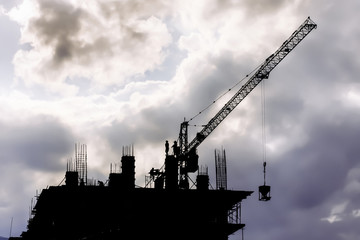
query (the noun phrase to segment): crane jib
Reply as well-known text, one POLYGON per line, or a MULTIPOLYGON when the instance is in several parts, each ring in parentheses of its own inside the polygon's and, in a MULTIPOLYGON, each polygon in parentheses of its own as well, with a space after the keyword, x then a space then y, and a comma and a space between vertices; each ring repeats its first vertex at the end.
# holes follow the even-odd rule
MULTIPOLYGON (((235 94, 223 107, 204 127, 201 131, 197 133, 194 139, 188 144, 186 139, 186 144, 180 142, 180 145, 185 145, 185 150, 184 154, 193 150, 197 148, 206 138, 230 113, 263 79, 267 79, 271 71, 294 49, 311 31, 318 26, 308 17, 300 26, 281 46, 276 52, 269 56, 259 68, 240 89, 235 94)), ((180 133, 185 132, 181 128, 180 133)), ((182 124, 182 126, 187 126, 187 121, 186 124, 182 124)), ((182 139, 179 137, 180 141, 182 139)))

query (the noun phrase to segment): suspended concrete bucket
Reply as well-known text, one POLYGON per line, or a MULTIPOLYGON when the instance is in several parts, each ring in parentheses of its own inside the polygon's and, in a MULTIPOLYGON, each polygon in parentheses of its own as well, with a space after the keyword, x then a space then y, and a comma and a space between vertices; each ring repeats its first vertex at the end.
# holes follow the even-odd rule
POLYGON ((270 192, 270 188, 272 187, 265 185, 261 185, 263 186, 259 186, 259 201, 268 201, 271 199, 270 192))

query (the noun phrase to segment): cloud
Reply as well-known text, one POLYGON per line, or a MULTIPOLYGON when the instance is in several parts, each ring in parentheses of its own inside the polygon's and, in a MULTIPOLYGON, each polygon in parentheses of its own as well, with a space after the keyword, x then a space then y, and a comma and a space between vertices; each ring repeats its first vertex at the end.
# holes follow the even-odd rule
MULTIPOLYGON (((229 189, 255 190, 254 195, 243 202, 243 220, 246 225, 245 237, 256 239, 304 239, 334 239, 353 240, 359 237, 359 181, 358 147, 359 97, 357 45, 359 32, 356 11, 359 3, 340 4, 335 1, 259 1, 175 1, 170 4, 164 1, 69 1, 24 0, 22 4, 11 9, 3 8, 4 13, 19 24, 22 44, 13 59, 16 83, 1 98, 0 128, 3 134, 0 138, 1 155, 8 167, 2 173, 2 179, 14 179, 10 187, 1 187, 0 216, 9 216, 16 210, 17 218, 25 217, 29 199, 35 188, 62 180, 65 165, 62 161, 72 155, 74 141, 82 140, 88 145, 89 175, 106 179, 110 163, 119 161, 122 145, 135 144, 137 184, 142 186, 143 176, 152 167, 159 167, 163 164, 164 140, 175 141, 178 135, 180 124, 184 117, 190 119, 250 72, 279 47, 309 14, 320 25, 271 74, 266 85, 267 183, 272 186, 272 201, 265 203, 257 202, 257 187, 263 183, 262 163, 261 92, 257 87, 198 148, 201 165, 207 165, 213 184, 215 180, 213 149, 223 146, 227 151, 229 189), (27 199, 10 207, 11 199, 27 199)), ((205 124, 234 93, 234 89, 191 122, 198 125, 205 124)), ((190 140, 200 128, 191 126, 189 134, 190 140)), ((8 233, 4 226, 2 232, 8 233)))
MULTIPOLYGON (((28 85, 40 84, 59 94, 65 94, 70 91, 70 95, 76 94, 76 90, 64 82, 68 78, 89 78, 94 88, 103 88, 110 85, 124 85, 132 75, 142 75, 147 71, 153 71, 163 62, 166 56, 165 48, 171 43, 171 37, 165 24, 157 15, 149 15, 147 7, 134 2, 107 2, 75 3, 71 1, 34 1, 26 0, 23 4, 9 13, 12 18, 22 25, 22 42, 30 44, 32 48, 28 50, 19 50, 14 58, 16 76, 21 79, 28 85), (27 13, 29 17, 24 21, 20 16, 27 13), (33 14, 28 13, 33 8, 33 14), (130 11, 123 14, 127 8, 130 11)), ((158 4, 152 7, 161 6, 158 4)))
POLYGON ((40 116, 42 115, 26 119, 26 123, 21 121, 10 123, 1 123, 0 127, 2 134, 0 139, 1 153, 1 159, 10 165, 14 163, 19 164, 24 168, 29 169, 35 169, 40 171, 55 172, 63 169, 63 163, 61 159, 64 155, 68 154, 74 138, 71 132, 57 120, 50 116, 40 116))
POLYGON ((2 218, 1 232, 3 234, 8 227, 5 223, 9 223, 12 216, 14 219, 14 234, 18 235, 22 231, 26 229, 26 221, 28 218, 28 209, 31 199, 35 194, 35 190, 44 188, 48 185, 57 185, 62 178, 66 165, 66 159, 72 156, 74 136, 68 127, 63 124, 57 119, 48 115, 37 115, 23 119, 14 119, 10 122, 3 120, 0 121, 0 128, 1 132, 0 141, 0 157, 2 166, 0 170, 0 179, 2 183, 0 187, 0 211, 2 218))
POLYGON ((330 223, 338 222, 343 220, 341 216, 345 210, 348 204, 348 202, 346 201, 342 203, 334 206, 332 209, 329 217, 323 218, 320 220, 328 221, 330 223))

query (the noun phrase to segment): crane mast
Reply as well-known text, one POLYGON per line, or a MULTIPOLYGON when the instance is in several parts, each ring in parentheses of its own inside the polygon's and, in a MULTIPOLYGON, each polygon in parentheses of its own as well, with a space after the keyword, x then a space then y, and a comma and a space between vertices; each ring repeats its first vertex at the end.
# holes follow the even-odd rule
POLYGON ((249 79, 221 109, 203 128, 200 132, 198 132, 192 141, 188 144, 188 121, 182 122, 180 127, 179 140, 180 156, 182 156, 180 159, 180 181, 185 180, 187 173, 192 171, 186 171, 186 166, 193 157, 188 155, 196 156, 196 149, 217 127, 238 105, 261 81, 268 78, 271 71, 295 48, 311 31, 318 26, 308 17, 292 35, 281 45, 279 49, 269 56, 253 75, 249 79))

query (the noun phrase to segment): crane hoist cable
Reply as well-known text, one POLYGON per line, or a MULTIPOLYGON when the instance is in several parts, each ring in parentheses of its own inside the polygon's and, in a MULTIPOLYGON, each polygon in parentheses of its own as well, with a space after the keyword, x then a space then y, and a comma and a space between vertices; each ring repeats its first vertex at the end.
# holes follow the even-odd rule
POLYGON ((266 81, 262 81, 261 84, 261 106, 262 124, 262 156, 264 171, 264 185, 266 185, 266 176, 265 178, 266 170, 266 164, 267 158, 266 145, 267 141, 266 136, 266 81))
POLYGON ((268 201, 271 199, 270 192, 271 187, 267 185, 266 184, 266 170, 267 162, 266 141, 266 91, 266 81, 262 81, 260 84, 261 86, 261 109, 262 121, 261 119, 262 124, 261 129, 262 127, 262 150, 263 174, 263 178, 264 182, 263 185, 259 186, 259 200, 262 201, 268 201))

